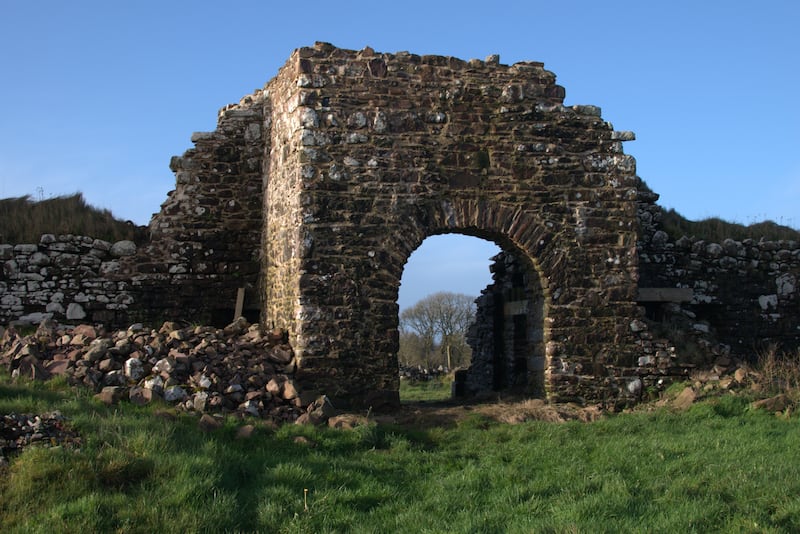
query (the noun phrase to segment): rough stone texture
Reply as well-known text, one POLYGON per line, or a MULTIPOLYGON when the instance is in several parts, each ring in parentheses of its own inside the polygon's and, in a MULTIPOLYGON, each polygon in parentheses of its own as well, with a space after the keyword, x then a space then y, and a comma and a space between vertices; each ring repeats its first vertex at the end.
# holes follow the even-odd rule
POLYGON ((559 388, 548 388, 545 379, 546 364, 551 346, 542 342, 546 300, 539 286, 526 275, 524 260, 504 252, 496 256, 492 265, 493 281, 477 300, 476 320, 467 335, 467 340, 473 350, 469 369, 456 371, 453 389, 455 396, 481 396, 498 391, 509 391, 535 397, 548 396, 552 401, 573 402, 601 401, 606 409, 620 409, 643 400, 645 392, 662 391, 675 380, 686 380, 695 366, 679 353, 669 339, 653 336, 647 321, 637 318, 630 321, 628 328, 636 340, 639 355, 636 361, 624 362, 599 354, 590 366, 561 360, 562 368, 549 376, 559 381, 559 388))
POLYGON ((594 106, 563 107, 564 91, 541 63, 522 63, 512 66, 435 56, 348 51, 322 44, 296 51, 268 87, 273 106, 271 161, 267 181, 265 320, 290 332, 299 363, 299 377, 335 397, 346 396, 367 404, 379 400, 397 402, 397 294, 404 265, 412 252, 430 235, 455 232, 489 239, 530 262, 528 276, 540 283, 547 309, 541 336, 548 343, 549 363, 544 370, 546 387, 557 390, 564 379, 600 358, 619 363, 635 360, 639 350, 627 323, 640 315, 636 306, 636 166, 594 106))
POLYGON ((49 320, 41 323, 33 335, 21 337, 12 326, 0 335, 0 366, 9 370, 12 377, 45 380, 51 377, 50 369, 62 367, 59 372, 72 384, 86 386, 95 391, 97 400, 112 405, 125 399, 141 406, 158 398, 188 412, 232 412, 270 420, 278 423, 295 421, 305 410, 316 411, 318 394, 301 388, 291 380, 296 367, 284 332, 264 332, 260 326, 239 322, 239 328, 185 327, 167 322, 157 330, 134 325, 125 330, 93 332, 91 337, 83 333, 93 329, 90 325, 64 326, 49 320), (269 356, 275 348, 290 354, 289 361, 276 361, 269 356), (278 384, 278 394, 271 394, 269 384, 278 384))
POLYGON ((116 259, 120 253, 132 254, 136 246, 130 241, 111 243, 84 236, 44 234, 38 244, 0 245, 0 255, 3 261, 3 268, 0 274, 0 323, 15 322, 37 324, 46 319, 88 321, 98 323, 119 323, 127 321, 129 308, 135 302, 130 280, 111 280, 108 275, 115 270, 116 259))
POLYGON ((245 288, 244 315, 251 320, 258 320, 263 298, 260 288, 260 266, 262 262, 263 188, 262 179, 266 174, 263 164, 264 155, 269 153, 270 144, 266 142, 270 121, 268 91, 258 91, 235 105, 229 105, 219 111, 216 131, 194 133, 191 138, 196 146, 170 162, 170 167, 176 175, 176 185, 149 224, 151 240, 134 255, 121 258, 119 277, 129 280, 137 296, 137 314, 132 314, 130 320, 153 322, 174 318, 190 317, 197 322, 222 326, 233 320, 238 288, 245 288))
MULTIPOLYGON (((327 395, 336 405, 389 406, 398 403, 398 290, 403 269, 411 253, 430 235, 459 232, 497 242, 505 253, 495 268, 495 281, 481 299, 483 323, 475 328, 476 352, 489 355, 468 374, 494 386, 517 388, 529 394, 579 400, 637 397, 657 377, 685 373, 670 341, 652 335, 637 299, 639 287, 690 287, 695 291, 691 304, 648 305, 648 313, 680 315, 698 335, 715 336, 742 352, 765 340, 798 347, 798 245, 794 243, 703 243, 686 237, 673 243, 658 226, 657 196, 649 193, 635 174, 635 160, 622 152, 622 142, 634 139, 633 133, 614 131, 594 105, 563 106, 564 91, 541 63, 524 62, 509 66, 492 57, 486 61, 338 49, 324 42, 297 50, 266 87, 219 111, 216 131, 192 134, 193 148, 170 162, 177 184, 149 225, 151 241, 135 249, 128 243, 109 244, 88 238, 44 236, 40 244, 0 245, 0 322, 22 318, 35 324, 50 317, 124 327, 137 321, 152 325, 176 318, 221 326, 233 319, 238 290, 244 289, 244 314, 268 328, 288 330, 298 386, 327 395)), ((89 367, 112 382, 132 379, 137 365, 119 357, 101 371, 102 349, 89 367)), ((137 402, 162 395, 168 386, 153 377, 130 392, 137 402)), ((223 391, 247 410, 256 402, 240 391, 223 391)), ((270 349, 259 357, 283 366, 287 354, 270 349)), ((203 407, 217 397, 197 395, 184 402, 203 407)), ((285 383, 271 385, 283 396, 285 383)))
POLYGON ((0 467, 6 466, 8 462, 8 457, 19 453, 25 448, 31 445, 42 447, 49 447, 58 446, 72 448, 79 448, 82 442, 77 433, 69 427, 65 417, 60 412, 56 411, 39 415, 12 413, 0 415, 0 467))
POLYGON ((467 335, 467 341, 472 349, 471 363, 467 372, 455 387, 459 396, 479 395, 485 392, 512 389, 528 395, 541 396, 545 393, 544 383, 545 357, 543 340, 544 312, 544 297, 537 279, 526 279, 526 271, 518 259, 508 253, 502 253, 495 257, 492 268, 494 282, 484 290, 477 300, 477 316, 467 335))
POLYGON ((759 352, 773 346, 792 353, 800 347, 800 243, 793 241, 736 241, 728 238, 721 243, 707 243, 694 237, 684 236, 673 242, 659 225, 662 208, 656 204, 658 195, 642 189, 638 209, 640 224, 639 254, 640 286, 690 288, 694 294, 690 302, 648 305, 648 316, 663 321, 688 321, 696 332, 709 334, 728 347, 732 354, 745 360, 753 360, 759 352))

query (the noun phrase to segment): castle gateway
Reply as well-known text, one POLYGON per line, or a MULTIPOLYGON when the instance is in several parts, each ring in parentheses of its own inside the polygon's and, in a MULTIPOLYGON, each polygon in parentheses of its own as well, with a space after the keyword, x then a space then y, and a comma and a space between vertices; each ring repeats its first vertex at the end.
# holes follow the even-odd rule
POLYGON ((245 287, 245 310, 259 312, 265 326, 287 329, 298 360, 297 377, 309 387, 360 406, 398 402, 398 292, 404 267, 411 253, 429 236, 456 232, 496 242, 517 264, 513 290, 506 294, 497 320, 518 325, 516 350, 514 383, 527 391, 563 397, 597 397, 596 388, 608 369, 631 366, 642 353, 641 341, 630 325, 641 315, 637 303, 637 180, 634 159, 622 152, 622 141, 634 138, 630 132, 619 132, 601 118, 599 108, 589 105, 563 106, 564 90, 540 62, 522 62, 507 67, 491 56, 486 61, 338 49, 326 43, 298 49, 265 88, 220 111, 217 130, 191 136, 196 146, 171 162, 177 185, 151 223, 152 243, 140 250, 132 283, 151 289, 141 293, 139 305, 167 316, 207 318, 217 312, 229 317, 238 287, 245 287))

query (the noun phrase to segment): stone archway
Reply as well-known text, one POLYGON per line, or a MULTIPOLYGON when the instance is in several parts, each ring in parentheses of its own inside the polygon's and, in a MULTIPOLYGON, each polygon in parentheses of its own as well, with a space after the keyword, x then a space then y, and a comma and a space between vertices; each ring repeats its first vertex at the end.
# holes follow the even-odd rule
MULTIPOLYGON (((495 242, 507 256, 513 256, 517 276, 510 281, 514 289, 493 292, 493 314, 482 327, 484 331, 474 333, 476 348, 486 354, 474 360, 466 390, 473 393, 486 389, 510 389, 538 396, 544 393, 546 362, 544 344, 549 335, 549 326, 545 325, 544 316, 549 306, 549 292, 545 280, 558 280, 558 277, 547 277, 530 251, 535 249, 546 257, 548 247, 546 243, 554 240, 545 232, 536 230, 535 215, 532 211, 498 214, 496 206, 484 200, 458 198, 434 201, 425 206, 424 202, 415 203, 410 215, 395 236, 386 245, 403 253, 396 259, 400 262, 387 265, 392 285, 398 288, 403 268, 409 257, 425 239, 433 235, 452 233, 467 235, 495 242)), ((389 328, 398 328, 395 322, 389 328)))
POLYGON ((271 107, 270 158, 265 181, 265 316, 267 323, 289 329, 299 361, 298 377, 330 396, 366 406, 397 402, 397 295, 403 268, 410 254, 430 235, 455 232, 493 240, 535 266, 546 301, 543 334, 548 346, 544 358, 544 386, 550 396, 592 396, 591 383, 575 379, 607 365, 628 363, 638 351, 627 324, 639 315, 636 306, 635 162, 621 151, 620 137, 593 106, 563 107, 563 91, 539 62, 509 66, 433 56, 346 51, 323 44, 297 51, 269 86, 271 107))
POLYGON ((143 254, 166 260, 140 262, 134 282, 155 288, 152 308, 203 312, 244 289, 246 302, 263 302, 262 322, 287 330, 298 360, 297 377, 306 387, 353 405, 368 406, 397 403, 397 294, 404 263, 428 235, 456 232, 492 240, 520 259, 531 276, 518 288, 542 301, 540 315, 510 321, 542 323, 543 354, 537 356, 545 393, 552 398, 598 398, 615 393, 602 384, 606 373, 627 372, 642 353, 642 340, 629 326, 642 315, 637 306, 637 180, 634 160, 622 152, 622 141, 634 138, 630 132, 616 132, 593 105, 564 106, 564 91, 540 62, 501 65, 497 59, 465 61, 450 57, 344 50, 319 42, 314 47, 298 49, 265 88, 220 111, 217 131, 192 135, 196 147, 172 161, 177 187, 150 226, 155 239, 143 254))

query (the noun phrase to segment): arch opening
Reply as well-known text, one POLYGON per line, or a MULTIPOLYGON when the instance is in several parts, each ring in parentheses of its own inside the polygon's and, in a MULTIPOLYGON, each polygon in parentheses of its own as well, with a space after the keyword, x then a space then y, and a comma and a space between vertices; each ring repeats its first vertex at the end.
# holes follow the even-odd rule
POLYGON ((529 396, 544 396, 545 354, 545 294, 538 271, 525 253, 503 236, 486 234, 453 232, 428 236, 409 256, 404 266, 398 297, 400 335, 397 359, 400 367, 401 401, 424 399, 426 387, 408 387, 415 382, 438 384, 438 388, 427 386, 431 399, 480 397, 493 392, 517 393, 529 396), (453 306, 464 305, 464 297, 469 307, 470 318, 452 338, 452 331, 437 331, 430 308, 453 312, 453 306))

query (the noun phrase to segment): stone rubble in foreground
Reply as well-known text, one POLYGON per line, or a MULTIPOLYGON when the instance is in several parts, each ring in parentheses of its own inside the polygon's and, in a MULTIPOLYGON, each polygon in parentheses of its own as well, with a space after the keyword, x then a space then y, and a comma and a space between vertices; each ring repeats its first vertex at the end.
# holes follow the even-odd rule
MULTIPOLYGON (((259 419, 270 427, 286 423, 327 425, 333 428, 349 428, 368 422, 366 417, 338 411, 326 396, 314 391, 301 389, 295 381, 296 361, 285 332, 277 330, 266 332, 258 325, 240 318, 223 329, 205 326, 183 326, 175 322, 166 322, 157 330, 148 330, 138 323, 124 330, 109 332, 91 325, 66 326, 50 321, 43 321, 32 335, 22 336, 11 326, 0 334, 0 364, 11 372, 11 377, 44 380, 63 375, 71 385, 88 387, 96 393, 94 398, 106 404, 115 404, 126 400, 137 405, 145 405, 157 400, 173 406, 178 410, 198 415, 199 428, 209 432, 222 425, 220 417, 229 414, 259 419)), ((7 464, 7 457, 30 445, 81 447, 81 440, 59 412, 43 414, 5 414, 0 417, 0 466, 7 464)), ((701 398, 719 392, 731 392, 745 388, 755 392, 761 380, 756 372, 727 357, 719 357, 711 369, 693 372, 692 383, 674 399, 664 398, 654 404, 684 410, 701 398)), ((780 413, 795 406, 785 394, 751 403, 754 408, 780 413)), ((504 413, 499 420, 511 422, 504 413)))
POLYGON ((240 318, 223 329, 205 326, 183 326, 175 322, 166 322, 157 330, 149 330, 137 323, 124 330, 109 332, 92 325, 64 326, 51 321, 44 321, 32 335, 22 337, 10 326, 0 338, 0 364, 9 369, 13 377, 45 380, 62 374, 70 384, 87 386, 96 392, 96 398, 109 405, 125 400, 142 406, 159 399, 183 411, 199 413, 237 413, 267 420, 277 424, 292 422, 323 423, 335 412, 327 398, 314 391, 302 390, 293 379, 296 368, 295 356, 285 333, 277 330, 266 332, 259 326, 240 318))

